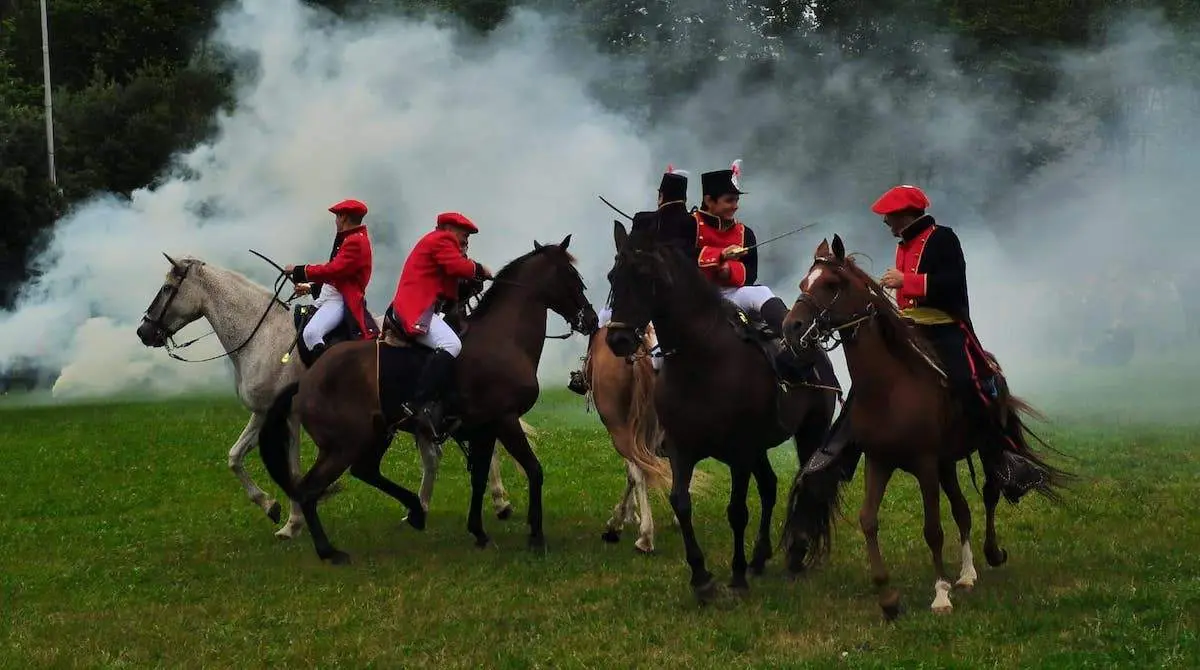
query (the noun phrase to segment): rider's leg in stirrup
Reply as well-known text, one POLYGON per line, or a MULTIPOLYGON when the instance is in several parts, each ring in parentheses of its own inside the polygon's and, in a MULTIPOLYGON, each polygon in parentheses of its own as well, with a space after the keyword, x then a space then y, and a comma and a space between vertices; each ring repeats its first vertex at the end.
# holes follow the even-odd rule
POLYGON ((423 369, 414 398, 404 407, 434 439, 440 441, 445 438, 445 413, 443 405, 443 397, 452 380, 455 359, 461 352, 461 342, 457 335, 440 314, 436 314, 432 317, 428 332, 415 339, 434 350, 423 369))

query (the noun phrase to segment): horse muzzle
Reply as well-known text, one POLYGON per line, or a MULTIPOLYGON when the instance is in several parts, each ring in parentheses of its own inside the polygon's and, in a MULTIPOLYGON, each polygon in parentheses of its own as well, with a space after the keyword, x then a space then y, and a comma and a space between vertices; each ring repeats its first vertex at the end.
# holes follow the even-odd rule
POLYGON ((605 339, 606 343, 614 355, 623 358, 631 356, 635 354, 641 344, 641 339, 633 329, 626 327, 615 326, 611 323, 608 327, 608 331, 605 339))
POLYGON ((807 346, 814 337, 816 328, 814 319, 796 316, 793 311, 782 322, 783 337, 788 346, 795 351, 807 346))
POLYGON ((144 318, 136 331, 139 338, 143 345, 148 347, 159 348, 166 346, 168 336, 160 326, 144 318))

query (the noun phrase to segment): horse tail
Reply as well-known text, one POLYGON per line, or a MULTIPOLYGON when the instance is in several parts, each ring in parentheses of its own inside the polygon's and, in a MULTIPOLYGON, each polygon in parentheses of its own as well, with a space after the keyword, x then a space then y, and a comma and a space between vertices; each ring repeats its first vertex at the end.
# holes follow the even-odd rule
POLYGON ((1064 501, 1061 492, 1077 479, 1076 475, 1049 464, 1043 455, 1034 450, 1031 441, 1045 450, 1064 455, 1052 447, 1026 424, 1022 416, 1029 416, 1044 422, 1045 417, 1024 400, 1007 392, 1007 388, 1002 388, 1000 396, 1004 434, 1011 442, 1017 453, 1036 474, 1036 483, 1032 489, 1054 504, 1062 505, 1064 501))
POLYGON ((644 474, 647 486, 653 488, 670 488, 672 480, 669 462, 657 455, 656 448, 663 438, 663 432, 659 424, 654 406, 653 397, 655 374, 649 359, 641 358, 635 361, 633 369, 633 385, 628 415, 629 427, 632 439, 630 459, 644 474))
POLYGON ((288 458, 288 449, 290 442, 290 433, 288 422, 292 409, 293 400, 299 389, 299 382, 293 382, 287 386, 278 394, 267 412, 264 423, 259 432, 259 452, 266 470, 274 482, 294 501, 297 497, 295 491, 296 485, 293 479, 288 458))
MULTIPOLYGON (((863 452, 853 442, 844 444, 833 459, 818 470, 806 471, 806 466, 811 454, 801 463, 789 492, 781 545, 786 554, 789 571, 795 574, 806 568, 815 567, 829 555, 835 523, 841 507, 843 488, 863 452)), ((823 422, 808 422, 804 433, 796 436, 798 446, 809 441, 804 437, 811 437, 819 445, 825 445, 839 428, 828 426, 829 416, 822 414, 823 422)), ((843 413, 849 410, 844 406, 843 413)))

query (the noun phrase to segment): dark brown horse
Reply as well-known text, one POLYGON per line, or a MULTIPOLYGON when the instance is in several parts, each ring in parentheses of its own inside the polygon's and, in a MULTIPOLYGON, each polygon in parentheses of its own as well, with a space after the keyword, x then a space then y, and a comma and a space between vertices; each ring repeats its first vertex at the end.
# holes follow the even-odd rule
POLYGON ((808 352, 827 388, 799 383, 780 386, 773 364, 738 321, 737 313, 698 269, 696 261, 671 247, 659 245, 640 232, 630 235, 618 221, 613 229, 618 253, 610 276, 613 316, 605 339, 616 356, 630 356, 637 351, 648 323, 652 320, 665 359, 654 389, 654 401, 672 470, 672 488, 669 498, 683 534, 694 594, 704 603, 718 594, 694 532, 689 488, 697 462, 712 457, 730 466, 732 484, 727 516, 734 535, 731 589, 748 591, 747 567, 760 575, 772 552, 771 519, 776 499, 777 480, 767 451, 792 437, 802 463, 821 445, 828 431, 836 402, 836 381, 828 357, 818 349, 808 352), (762 514, 753 558, 747 566, 744 535, 749 518, 746 500, 752 475, 758 485, 762 514))
MULTIPOLYGON (((957 586, 969 590, 977 579, 970 546, 971 514, 957 477, 956 462, 969 457, 981 440, 1010 438, 1028 466, 1038 469, 1043 476, 1037 491, 1053 501, 1059 501, 1057 490, 1070 475, 1048 465, 1031 449, 1020 414, 1033 412, 1026 403, 1010 395, 1000 376, 998 406, 1007 427, 972 424, 948 390, 934 350, 900 313, 881 287, 846 256, 841 238, 835 235, 832 246, 825 240, 816 250, 814 263, 800 286, 802 293, 783 323, 790 347, 800 350, 819 349, 818 344, 838 337, 844 347, 852 388, 847 407, 851 445, 837 457, 854 461, 865 453, 865 497, 859 518, 881 607, 889 619, 900 612, 899 593, 888 586, 889 577, 880 552, 878 540, 878 512, 888 483, 896 468, 913 474, 919 482, 924 510, 924 536, 931 551, 936 580, 932 611, 951 612, 950 586, 942 556, 944 535, 941 527, 939 485, 944 490, 960 533, 962 564, 957 586)), ((790 494, 784 539, 791 561, 814 565, 826 554, 846 468, 832 467, 798 472, 790 494)), ((987 516, 985 556, 992 567, 1002 565, 1008 557, 996 539, 995 510, 1002 493, 998 482, 989 476, 983 490, 987 516)))
MULTIPOLYGON (((529 480, 531 546, 542 546, 542 470, 519 420, 534 405, 538 396, 537 368, 544 346, 548 309, 562 315, 575 331, 588 335, 597 328, 597 316, 584 295, 585 286, 568 251, 569 235, 558 245, 535 245, 535 250, 505 265, 466 322, 462 351, 457 360, 455 413, 463 422, 453 435, 467 453, 472 492, 467 526, 481 548, 490 542, 481 520, 482 499, 497 438, 519 464, 529 480)), ((282 391, 268 413, 260 435, 260 452, 270 476, 301 506, 319 556, 340 565, 350 558, 330 544, 317 515, 318 496, 345 471, 399 500, 409 510, 408 524, 423 530, 426 514, 416 494, 382 476, 379 466, 395 431, 416 428, 400 407, 415 390, 415 382, 429 350, 419 345, 373 341, 342 344, 327 351, 300 382, 282 391), (314 465, 300 481, 293 481, 286 459, 287 424, 295 397, 296 413, 320 451, 314 465)))

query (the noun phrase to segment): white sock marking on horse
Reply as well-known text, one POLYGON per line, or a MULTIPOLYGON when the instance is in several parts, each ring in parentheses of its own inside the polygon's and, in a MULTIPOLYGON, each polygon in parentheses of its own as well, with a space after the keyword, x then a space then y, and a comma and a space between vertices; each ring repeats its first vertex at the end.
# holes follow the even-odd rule
POLYGON ((512 506, 507 497, 507 492, 503 485, 501 477, 500 460, 500 449, 494 450, 489 472, 489 487, 493 504, 494 510, 498 515, 506 510, 511 510, 512 506))
POLYGON ((645 553, 650 553, 654 551, 654 527, 651 507, 648 498, 648 489, 643 472, 635 465, 630 464, 630 469, 634 482, 634 493, 639 514, 639 537, 635 543, 637 549, 645 553))
POLYGON ((253 448, 257 446, 258 433, 265 420, 265 416, 258 413, 253 413, 245 427, 231 448, 228 457, 228 466, 239 480, 251 501, 267 512, 275 501, 270 499, 250 478, 244 467, 244 460, 247 453, 253 448))
POLYGON ((949 595, 951 589, 951 585, 947 580, 938 579, 935 583, 935 597, 931 606, 931 610, 936 613, 949 613, 953 608, 949 595))
POLYGON ((973 553, 971 549, 969 541, 965 541, 961 548, 961 567, 960 576, 956 583, 956 587, 967 589, 973 588, 978 576, 977 572, 973 564, 973 553))

